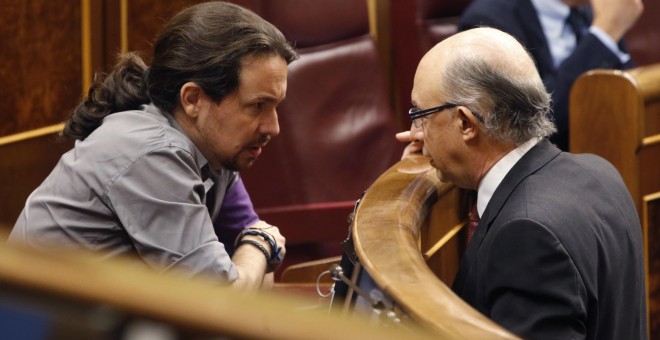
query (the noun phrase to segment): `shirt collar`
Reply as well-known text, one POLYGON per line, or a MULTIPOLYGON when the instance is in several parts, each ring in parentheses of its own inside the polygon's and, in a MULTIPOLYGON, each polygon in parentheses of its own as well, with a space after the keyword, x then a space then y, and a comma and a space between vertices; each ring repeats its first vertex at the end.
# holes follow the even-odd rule
POLYGON ((504 178, 517 162, 534 146, 542 139, 540 137, 536 137, 529 140, 508 153, 491 167, 489 170, 479 183, 477 199, 477 208, 479 216, 482 216, 487 206, 495 191, 504 178))
POLYGON ((570 12, 570 7, 566 4, 559 0, 530 0, 540 16, 543 16, 556 19, 557 20, 564 21, 569 16, 570 12))
POLYGON ((200 169, 201 169, 208 164, 208 160, 204 157, 202 153, 188 137, 174 118, 172 114, 166 113, 162 111, 152 103, 148 104, 144 104, 142 107, 144 111, 148 113, 153 115, 157 115, 161 116, 166 119, 169 125, 176 130, 182 134, 190 143, 194 151, 197 162, 200 169))

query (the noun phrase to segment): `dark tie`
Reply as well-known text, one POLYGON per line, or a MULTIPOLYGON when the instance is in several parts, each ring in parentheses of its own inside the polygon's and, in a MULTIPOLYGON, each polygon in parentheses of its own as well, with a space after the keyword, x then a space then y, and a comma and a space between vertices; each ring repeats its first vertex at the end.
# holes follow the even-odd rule
POLYGON ((477 208, 477 204, 475 203, 472 208, 469 214, 468 225, 468 230, 467 241, 470 242, 470 241, 473 236, 480 221, 477 208))
POLYGON ((576 37, 576 42, 579 43, 582 38, 588 33, 589 24, 585 15, 584 12, 577 8, 571 8, 570 13, 567 19, 567 22, 572 29, 576 37))

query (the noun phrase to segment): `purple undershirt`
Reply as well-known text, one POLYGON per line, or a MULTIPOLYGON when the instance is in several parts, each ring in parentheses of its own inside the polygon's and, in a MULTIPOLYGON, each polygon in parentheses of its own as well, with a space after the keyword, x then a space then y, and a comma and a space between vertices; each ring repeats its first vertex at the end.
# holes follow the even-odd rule
POLYGON ((220 209, 219 213, 213 222, 215 232, 219 239, 225 246, 228 253, 232 256, 234 251, 234 241, 237 236, 244 228, 252 225, 260 219, 254 210, 252 202, 240 177, 237 180, 227 191, 220 209))

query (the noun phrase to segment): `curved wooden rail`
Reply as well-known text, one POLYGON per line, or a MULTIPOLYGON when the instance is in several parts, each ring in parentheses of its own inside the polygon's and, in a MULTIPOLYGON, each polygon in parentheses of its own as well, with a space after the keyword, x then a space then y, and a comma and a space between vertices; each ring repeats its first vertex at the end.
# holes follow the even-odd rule
POLYGON ((377 179, 364 196, 356 212, 352 233, 356 252, 362 265, 381 290, 395 301, 399 307, 418 323, 444 338, 459 339, 515 339, 516 337, 484 316, 464 302, 449 289, 429 268, 419 248, 420 237, 424 223, 437 200, 455 188, 451 185, 440 182, 426 157, 416 157, 403 160, 395 165, 377 179))

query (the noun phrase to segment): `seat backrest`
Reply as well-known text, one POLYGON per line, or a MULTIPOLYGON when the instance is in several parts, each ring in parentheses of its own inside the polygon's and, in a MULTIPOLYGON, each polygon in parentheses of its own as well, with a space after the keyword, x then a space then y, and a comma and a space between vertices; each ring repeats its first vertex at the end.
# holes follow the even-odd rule
MULTIPOLYGON (((417 65, 424 54, 434 45, 457 32, 457 24, 462 12, 472 0, 391 0, 390 16, 391 18, 390 31, 393 57, 392 62, 395 81, 395 91, 397 98, 396 102, 397 112, 404 112, 409 108, 411 91, 413 86, 413 80, 417 65)), ((405 126, 410 126, 410 121, 405 114, 398 115, 405 126)))
POLYGON ((660 191, 660 129, 660 63, 623 72, 618 70, 595 70, 587 72, 577 79, 571 90, 570 111, 570 151, 576 153, 594 153, 610 161, 620 173, 640 211, 642 197, 649 194, 660 191))

